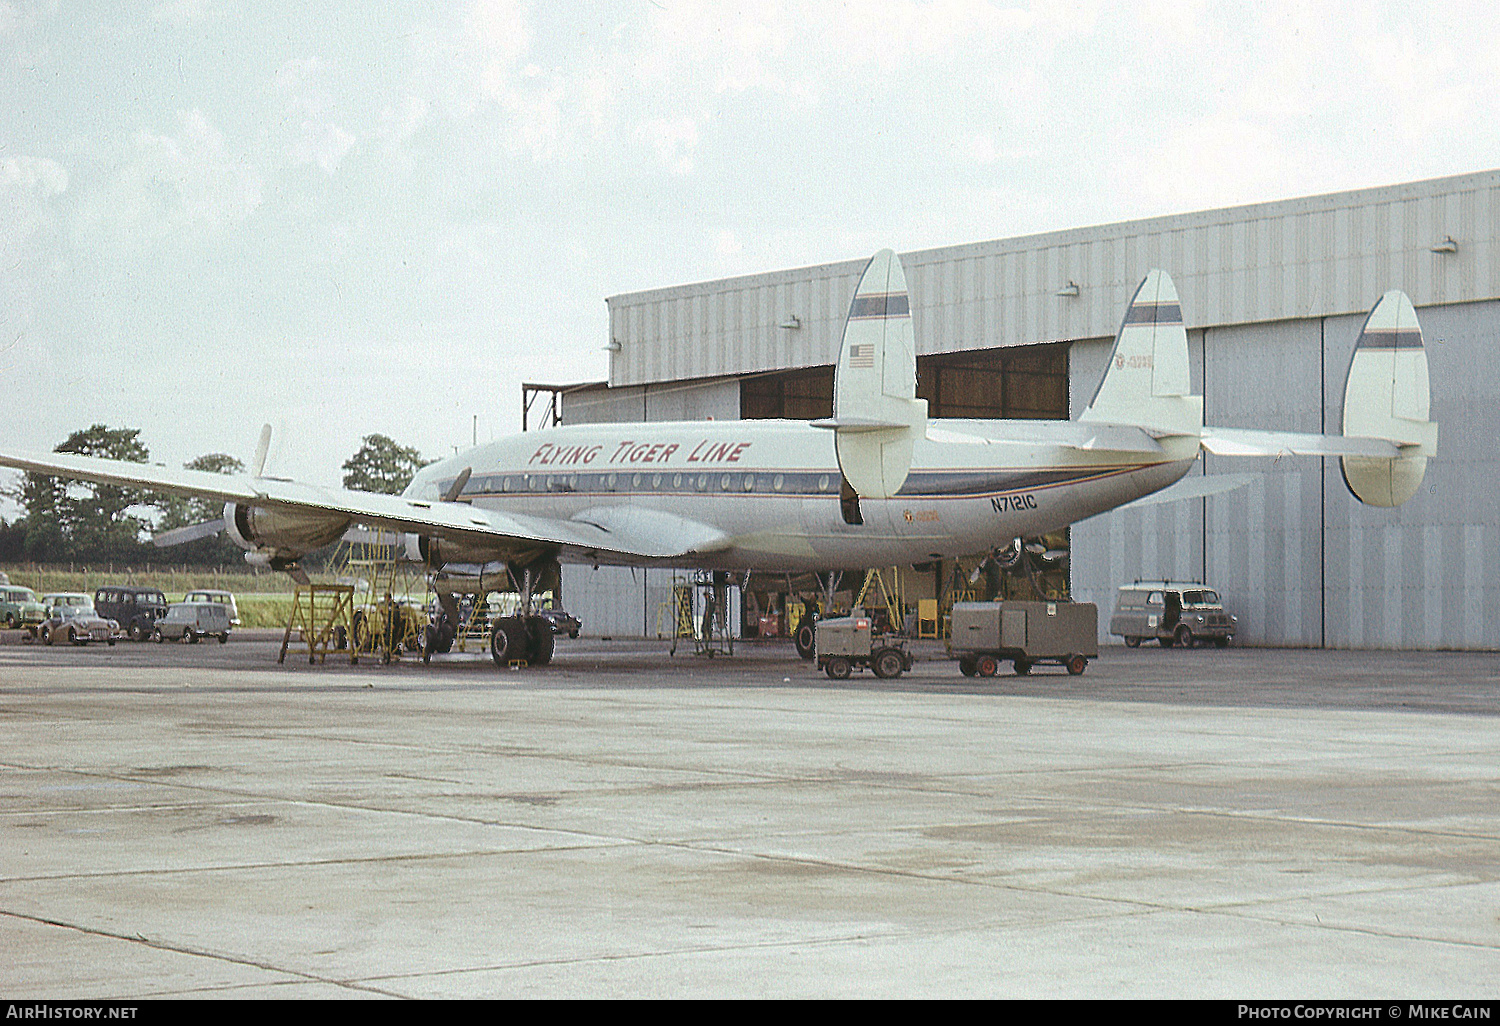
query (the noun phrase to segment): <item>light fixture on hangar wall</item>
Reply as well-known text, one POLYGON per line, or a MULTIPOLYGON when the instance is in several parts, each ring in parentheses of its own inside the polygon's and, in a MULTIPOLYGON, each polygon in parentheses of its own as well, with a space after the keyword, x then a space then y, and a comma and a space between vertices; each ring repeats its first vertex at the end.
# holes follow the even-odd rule
POLYGON ((1081 291, 1080 287, 1074 280, 1069 279, 1066 285, 1060 288, 1055 292, 1055 296, 1064 298, 1080 296, 1081 291))
POLYGON ((779 324, 779 328, 787 330, 799 330, 802 325, 799 317, 795 315, 791 315, 779 324))
POLYGON ((1456 253, 1458 250, 1458 244, 1454 238, 1450 235, 1446 235, 1443 240, 1430 247, 1432 253, 1456 253))

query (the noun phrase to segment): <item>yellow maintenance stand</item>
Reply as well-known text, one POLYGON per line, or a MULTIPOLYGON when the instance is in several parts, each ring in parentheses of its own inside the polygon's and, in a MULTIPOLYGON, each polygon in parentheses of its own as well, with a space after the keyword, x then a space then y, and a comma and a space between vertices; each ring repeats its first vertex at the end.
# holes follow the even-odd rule
POLYGON ((402 559, 393 537, 372 532, 367 540, 341 542, 329 564, 330 583, 300 585, 295 592, 282 650, 283 661, 294 629, 299 630, 308 647, 310 662, 320 661, 328 651, 348 649, 351 663, 357 663, 361 655, 378 656, 383 664, 399 659, 402 652, 418 652, 420 635, 429 622, 426 610, 428 599, 425 568, 402 559))

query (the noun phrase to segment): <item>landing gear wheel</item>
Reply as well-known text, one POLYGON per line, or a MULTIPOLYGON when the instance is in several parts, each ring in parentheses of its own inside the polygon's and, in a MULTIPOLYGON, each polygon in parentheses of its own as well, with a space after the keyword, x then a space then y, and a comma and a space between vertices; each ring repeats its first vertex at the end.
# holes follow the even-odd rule
POLYGON ((959 668, 962 674, 967 677, 973 677, 977 675, 977 658, 972 654, 961 655, 958 661, 959 668))
POLYGON ((999 665, 998 659, 992 655, 985 654, 977 657, 975 667, 977 676, 986 678, 993 677, 998 673, 999 665))
POLYGON ((1029 675, 1032 665, 1029 660, 1022 658, 1017 658, 1013 664, 1016 675, 1021 676, 1029 675))
POLYGON ((900 676, 904 667, 904 661, 900 652, 892 648, 886 648, 878 651, 872 659, 872 669, 876 676, 882 679, 894 679, 900 676))
POLYGON ((852 666, 848 659, 840 656, 835 656, 828 659, 825 668, 825 672, 830 679, 845 680, 851 676, 852 666))
POLYGON ((505 617, 494 620, 491 639, 491 651, 492 657, 497 666, 506 667, 514 660, 521 660, 525 658, 526 641, 524 628, 519 619, 515 617, 505 617))
POLYGON ((1191 629, 1185 625, 1180 625, 1176 630, 1174 636, 1174 642, 1179 647, 1187 649, 1191 649, 1194 645, 1194 638, 1191 629))
POLYGON ((1136 636, 1127 636, 1124 642, 1127 648, 1137 648, 1140 646, 1142 639, 1136 636))
POLYGON ((814 658, 816 650, 816 634, 814 621, 805 618, 799 626, 794 637, 794 643, 799 656, 807 661, 814 658))
POLYGON ((1076 654, 1069 657, 1065 663, 1067 671, 1070 675, 1080 675, 1084 673, 1087 666, 1087 660, 1082 654, 1076 654))
POLYGON ((530 617, 525 621, 527 638, 526 649, 526 656, 529 666, 541 666, 550 663, 555 650, 555 636, 548 621, 541 617, 530 617))

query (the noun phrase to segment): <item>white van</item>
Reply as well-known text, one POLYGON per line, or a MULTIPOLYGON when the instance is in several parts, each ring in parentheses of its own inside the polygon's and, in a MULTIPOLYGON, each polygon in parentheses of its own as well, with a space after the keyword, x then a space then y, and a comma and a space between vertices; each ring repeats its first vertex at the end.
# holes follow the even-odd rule
POLYGON ((227 642, 231 626, 227 606, 212 602, 184 602, 171 604, 168 608, 166 616, 156 622, 152 632, 152 639, 159 643, 168 640, 178 640, 184 643, 195 643, 202 637, 216 636, 221 643, 227 642))
POLYGON ((227 591, 203 589, 188 592, 182 601, 192 603, 208 602, 227 606, 229 621, 232 627, 239 627, 241 623, 234 595, 227 591))

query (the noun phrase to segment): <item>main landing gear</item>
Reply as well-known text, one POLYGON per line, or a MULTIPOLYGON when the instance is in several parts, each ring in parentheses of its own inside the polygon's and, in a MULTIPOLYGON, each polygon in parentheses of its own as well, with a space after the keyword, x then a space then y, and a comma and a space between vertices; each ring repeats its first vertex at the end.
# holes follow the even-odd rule
POLYGON ((541 616, 511 616, 499 618, 493 622, 490 648, 492 657, 497 666, 541 666, 550 662, 554 653, 555 637, 549 622, 541 616))

